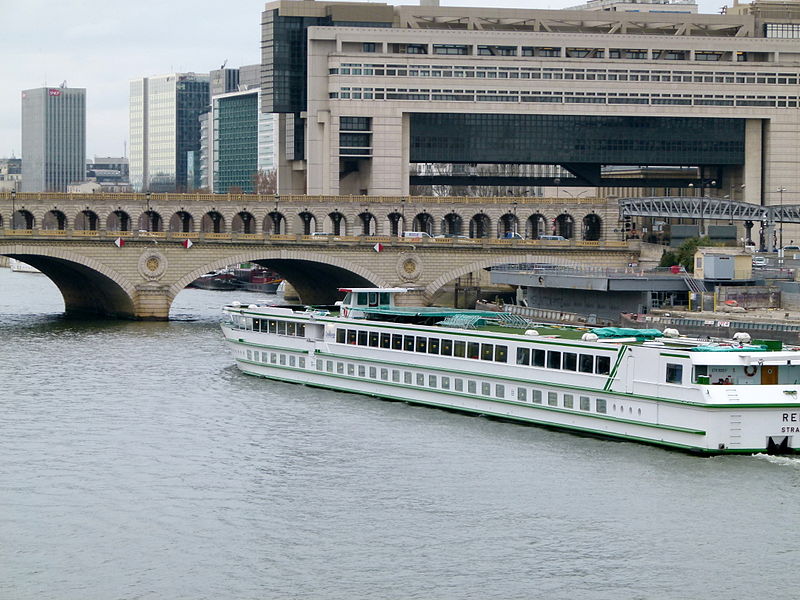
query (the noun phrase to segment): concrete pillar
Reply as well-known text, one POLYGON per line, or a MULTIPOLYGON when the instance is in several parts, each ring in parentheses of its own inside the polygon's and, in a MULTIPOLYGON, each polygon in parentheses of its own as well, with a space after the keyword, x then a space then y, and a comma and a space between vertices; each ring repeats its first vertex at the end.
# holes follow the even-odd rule
POLYGON ((146 283, 136 286, 136 292, 133 298, 134 306, 134 314, 135 318, 145 320, 158 320, 156 321, 168 320, 170 306, 173 298, 169 295, 169 286, 152 283, 146 283))
POLYGON ((756 204, 761 204, 763 183, 762 178, 763 156, 763 121, 759 119, 747 119, 745 125, 745 163, 743 176, 744 192, 744 201, 756 204))

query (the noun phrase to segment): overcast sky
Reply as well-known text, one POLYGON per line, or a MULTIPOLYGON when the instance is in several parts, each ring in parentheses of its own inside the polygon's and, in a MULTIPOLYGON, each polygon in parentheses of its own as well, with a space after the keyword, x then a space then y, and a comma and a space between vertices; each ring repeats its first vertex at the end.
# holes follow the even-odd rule
MULTIPOLYGON (((0 44, 4 57, 0 66, 0 157, 21 156, 21 90, 48 86, 57 86, 64 80, 69 87, 87 88, 87 158, 122 155, 128 136, 128 99, 130 79, 167 73, 190 71, 205 73, 220 66, 226 61, 229 68, 260 62, 260 15, 265 3, 254 0, 149 0, 98 2, 82 0, 0 0, 0 21, 3 25, 0 44)), ((541 8, 560 8, 577 4, 579 0, 442 0, 442 6, 483 6, 541 8)), ((702 0, 701 12, 718 12, 724 1, 702 0)), ((417 4, 413 0, 389 2, 393 4, 417 4)))

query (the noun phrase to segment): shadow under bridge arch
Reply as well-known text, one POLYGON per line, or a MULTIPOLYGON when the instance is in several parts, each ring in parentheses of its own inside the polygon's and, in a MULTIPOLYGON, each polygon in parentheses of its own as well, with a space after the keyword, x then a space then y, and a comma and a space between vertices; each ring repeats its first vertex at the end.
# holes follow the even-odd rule
POLYGON ((6 251, 0 245, 0 254, 21 261, 38 269, 56 285, 61 293, 65 304, 65 314, 70 317, 107 317, 129 319, 136 318, 136 307, 134 301, 135 289, 116 273, 91 259, 60 251, 57 256, 48 254, 46 250, 26 251, 17 247, 12 252, 6 251))
POLYGON ((337 289, 349 287, 389 287, 386 283, 374 276, 365 274, 360 274, 341 266, 307 260, 282 258, 280 259, 265 259, 253 261, 279 273, 296 291, 302 303, 308 305, 329 305, 343 298, 343 294, 337 289))

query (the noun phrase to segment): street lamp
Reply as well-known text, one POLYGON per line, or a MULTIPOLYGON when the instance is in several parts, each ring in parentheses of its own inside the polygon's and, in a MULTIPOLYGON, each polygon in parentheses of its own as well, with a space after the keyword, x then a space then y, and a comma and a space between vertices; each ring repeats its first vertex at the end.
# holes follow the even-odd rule
POLYGON ((152 218, 150 200, 151 202, 151 192, 147 190, 146 195, 146 209, 147 227, 147 231, 150 232, 152 231, 152 218))
POLYGON ((779 239, 779 243, 781 252, 783 248, 783 217, 784 219, 783 210, 783 193, 788 190, 784 187, 780 187, 775 191, 778 191, 780 195, 780 204, 779 239))
POLYGON ((16 189, 12 189, 11 191, 12 209, 11 222, 11 226, 12 230, 15 230, 15 214, 16 210, 15 206, 16 194, 16 189))

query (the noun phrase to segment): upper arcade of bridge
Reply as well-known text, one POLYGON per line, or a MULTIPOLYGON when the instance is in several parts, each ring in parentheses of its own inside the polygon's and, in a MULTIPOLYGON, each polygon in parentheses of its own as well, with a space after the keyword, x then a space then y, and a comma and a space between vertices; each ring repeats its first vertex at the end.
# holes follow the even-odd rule
POLYGON ((239 239, 262 239, 266 236, 329 234, 336 236, 401 236, 407 230, 454 238, 503 238, 517 235, 533 241, 543 235, 559 235, 569 240, 593 242, 617 239, 618 213, 616 202, 598 198, 564 196, 555 198, 519 197, 327 196, 216 194, 120 194, 0 193, 0 230, 15 232, 19 230, 46 232, 99 232, 164 234, 190 238, 194 236, 210 240, 220 236, 239 239))

